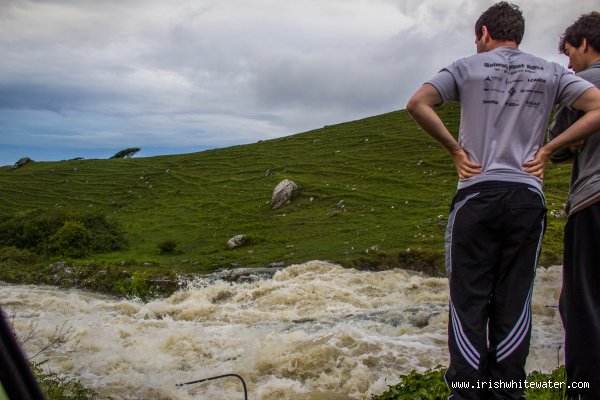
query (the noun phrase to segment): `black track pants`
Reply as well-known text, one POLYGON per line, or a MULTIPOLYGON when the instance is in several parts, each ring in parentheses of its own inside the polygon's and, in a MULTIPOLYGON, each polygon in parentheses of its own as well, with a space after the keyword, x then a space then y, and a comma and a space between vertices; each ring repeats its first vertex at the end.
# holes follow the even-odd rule
POLYGON ((524 367, 529 350, 531 327, 531 299, 536 268, 545 226, 545 201, 540 191, 527 185, 501 182, 484 182, 458 191, 453 203, 449 218, 446 236, 446 266, 450 286, 449 337, 450 365, 445 376, 452 391, 451 399, 519 399, 523 394, 526 375, 524 367), (457 384, 469 382, 469 388, 451 388, 457 384))
POLYGON ((600 203, 596 203, 570 216, 565 228, 564 249, 563 285, 559 305, 565 333, 565 361, 569 388, 567 392, 569 398, 591 400, 600 399, 600 214, 600 203), (581 384, 589 384, 589 388, 580 388, 581 384), (574 384, 579 387, 573 388, 574 384))

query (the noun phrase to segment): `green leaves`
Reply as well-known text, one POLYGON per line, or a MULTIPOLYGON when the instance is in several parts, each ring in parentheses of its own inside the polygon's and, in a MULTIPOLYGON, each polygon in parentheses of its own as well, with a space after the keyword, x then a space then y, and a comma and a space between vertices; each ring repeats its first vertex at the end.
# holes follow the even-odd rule
POLYGON ((87 255, 90 251, 91 239, 91 235, 88 229, 82 224, 80 222, 67 220, 57 232, 49 238, 49 249, 51 252, 73 258, 81 258, 87 255))
POLYGON ((47 397, 48 400, 90 400, 97 399, 98 395, 91 389, 84 387, 78 380, 67 377, 62 377, 57 374, 50 371, 46 371, 43 367, 44 362, 40 363, 32 363, 31 367, 39 383, 42 390, 47 397))
POLYGON ((29 210, 11 215, 0 216, 0 248, 15 248, 23 250, 28 250, 37 255, 52 254, 75 258, 80 258, 92 253, 107 252, 122 249, 126 242, 119 226, 107 220, 104 214, 97 212, 84 212, 80 211, 64 212, 52 210, 29 210))
POLYGON ((439 400, 446 399, 450 392, 443 378, 444 370, 440 365, 435 368, 422 373, 412 371, 407 374, 400 376, 401 382, 397 385, 393 386, 386 392, 378 396, 373 396, 372 400, 439 400))

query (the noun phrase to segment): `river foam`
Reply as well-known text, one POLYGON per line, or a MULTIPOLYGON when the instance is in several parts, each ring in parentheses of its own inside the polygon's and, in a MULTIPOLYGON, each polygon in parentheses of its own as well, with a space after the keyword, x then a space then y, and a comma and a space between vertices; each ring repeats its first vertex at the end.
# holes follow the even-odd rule
MULTIPOLYGON (((33 322, 39 333, 24 345, 30 355, 45 345, 54 332, 64 324, 71 328, 72 339, 41 356, 53 371, 75 377, 104 396, 118 399, 244 399, 240 380, 231 378, 178 388, 174 384, 230 373, 242 375, 248 386, 249 398, 259 400, 292 400, 309 399, 332 400, 367 398, 398 382, 398 375, 415 369, 421 371, 447 363, 447 280, 398 269, 378 272, 358 271, 319 261, 312 262, 291 266, 275 273, 272 278, 242 283, 232 283, 219 280, 197 279, 169 297, 145 303, 73 290, 21 285, 0 285, 0 303, 6 312, 13 315, 15 329, 24 336, 33 322)), ((560 267, 538 270, 533 301, 533 338, 527 369, 547 371, 557 367, 558 348, 562 342, 562 330, 556 307, 560 286, 560 267)))

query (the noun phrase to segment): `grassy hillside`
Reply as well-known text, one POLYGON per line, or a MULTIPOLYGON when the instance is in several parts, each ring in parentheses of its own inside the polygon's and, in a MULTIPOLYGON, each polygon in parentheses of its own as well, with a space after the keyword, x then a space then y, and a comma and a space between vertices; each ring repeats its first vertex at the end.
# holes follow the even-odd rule
MULTIPOLYGON (((105 213, 108 219, 120 223, 129 244, 125 250, 93 256, 96 262, 118 265, 124 262, 152 263, 182 271, 207 271, 234 266, 262 267, 274 263, 289 264, 314 259, 328 260, 348 266, 375 267, 406 266, 438 273, 442 272, 444 230, 448 208, 456 186, 456 174, 450 158, 434 141, 420 131, 405 110, 340 124, 270 141, 191 154, 143 158, 30 163, 18 169, 0 168, 0 208, 3 214, 13 214, 33 209, 96 210, 105 213), (300 194, 291 204, 273 211, 269 203, 273 188, 286 177, 300 185, 300 194), (253 244, 233 250, 227 250, 227 240, 237 234, 247 234, 253 244), (165 240, 175 240, 179 253, 160 255, 156 245, 165 240)), ((570 167, 551 167, 547 174, 546 192, 549 210, 561 210, 567 189, 570 167)), ((542 264, 560 263, 562 226, 566 220, 549 215, 542 264)), ((448 104, 438 111, 452 133, 457 131, 460 112, 458 105, 448 104)))

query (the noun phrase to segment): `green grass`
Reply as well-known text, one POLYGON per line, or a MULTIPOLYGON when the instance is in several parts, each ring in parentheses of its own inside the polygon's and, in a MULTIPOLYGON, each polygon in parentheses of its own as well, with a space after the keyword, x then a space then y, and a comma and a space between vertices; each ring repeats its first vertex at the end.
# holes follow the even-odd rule
MULTIPOLYGON (((263 267, 275 262, 288 264, 320 259, 363 268, 409 267, 435 274, 442 274, 444 227, 449 206, 456 187, 456 174, 450 158, 436 143, 419 129, 406 111, 402 110, 281 138, 252 144, 189 154, 143 158, 87 160, 30 163, 18 169, 0 168, 0 207, 7 215, 32 209, 99 210, 123 228, 128 244, 126 250, 94 255, 95 262, 118 265, 123 262, 150 263, 168 267, 171 271, 204 272, 231 266, 263 267), (300 195, 284 208, 272 210, 269 203, 273 188, 286 177, 300 185, 300 195), (251 245, 234 250, 227 250, 227 240, 237 234, 245 234, 253 240, 251 245), (166 241, 175 241, 177 252, 161 254, 157 245, 166 241), (345 202, 344 210, 337 206, 341 199, 345 202), (327 215, 335 209, 341 212, 335 216, 327 215)), ((547 172, 546 192, 549 210, 561 210, 568 187, 569 166, 551 166, 547 172)), ((562 228, 565 220, 550 217, 543 249, 542 265, 560 263, 562 228)), ((452 132, 457 132, 460 114, 459 105, 449 103, 438 112, 452 132)))

